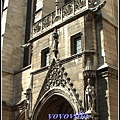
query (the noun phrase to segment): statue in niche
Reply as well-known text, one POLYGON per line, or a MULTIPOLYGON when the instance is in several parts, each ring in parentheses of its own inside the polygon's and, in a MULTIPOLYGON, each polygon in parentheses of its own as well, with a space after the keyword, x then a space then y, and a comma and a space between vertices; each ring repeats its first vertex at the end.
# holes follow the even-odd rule
POLYGON ((58 43, 59 43, 57 39, 55 39, 54 42, 54 50, 58 51, 58 43))
POLYGON ((53 34, 54 42, 54 50, 53 50, 55 58, 57 58, 58 50, 58 43, 59 45, 58 36, 57 29, 55 29, 53 34))
POLYGON ((31 98, 31 88, 27 88, 29 89, 26 89, 26 93, 24 93, 26 96, 25 111, 25 119, 28 120, 30 119, 31 115, 31 110, 30 106, 31 98))
POLYGON ((88 78, 87 82, 88 84, 85 91, 85 98, 86 102, 85 100, 86 104, 86 110, 91 110, 91 111, 95 110, 95 103, 96 95, 94 86, 91 86, 90 83, 90 78, 88 78))

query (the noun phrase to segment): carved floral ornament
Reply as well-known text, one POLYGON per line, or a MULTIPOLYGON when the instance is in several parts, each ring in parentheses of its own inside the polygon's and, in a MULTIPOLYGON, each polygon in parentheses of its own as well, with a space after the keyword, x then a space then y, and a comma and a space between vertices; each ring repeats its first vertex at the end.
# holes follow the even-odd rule
POLYGON ((49 27, 50 27, 56 22, 65 18, 65 20, 68 16, 69 15, 75 14, 74 12, 78 11, 83 7, 86 5, 84 0, 74 0, 65 5, 61 7, 60 7, 55 11, 49 14, 42 19, 37 22, 33 24, 33 35, 39 32, 41 32, 49 27))
MULTIPOLYGON (((60 23, 57 24, 59 24, 62 22, 61 21, 64 21, 70 17, 68 16, 74 16, 78 14, 78 13, 81 14, 81 12, 80 11, 87 8, 88 9, 94 14, 95 13, 101 9, 103 8, 106 3, 106 0, 105 0, 101 3, 97 5, 97 4, 96 0, 74 0, 70 2, 63 6, 56 9, 57 10, 49 14, 35 23, 33 25, 33 36, 37 34, 37 33, 41 33, 45 30, 51 27, 55 25, 52 25, 58 21, 60 21, 60 22, 60 23)), ((88 17, 86 16, 88 19, 92 19, 91 18, 89 15, 88 17)))
POLYGON ((55 61, 53 59, 54 64, 53 65, 50 69, 47 76, 48 76, 45 81, 46 81, 44 85, 43 84, 43 89, 44 89, 41 95, 41 96, 45 94, 46 92, 51 90, 53 89, 60 90, 64 91, 65 94, 75 102, 78 102, 76 103, 80 105, 77 105, 81 107, 79 108, 83 108, 82 105, 82 100, 79 99, 79 95, 76 90, 74 86, 69 77, 67 77, 68 75, 66 71, 65 73, 65 69, 62 65, 59 60, 55 61))
POLYGON ((67 72, 65 72, 65 69, 61 63, 60 60, 56 59, 58 60, 53 59, 53 60, 47 74, 42 87, 37 99, 35 106, 33 110, 33 116, 32 114, 33 119, 36 119, 37 117, 37 115, 42 107, 45 103, 48 99, 49 98, 54 95, 58 95, 61 96, 70 102, 70 104, 74 107, 72 108, 76 111, 73 112, 79 112, 83 110, 82 101, 79 97, 79 95, 76 90, 73 84, 68 76, 67 72))

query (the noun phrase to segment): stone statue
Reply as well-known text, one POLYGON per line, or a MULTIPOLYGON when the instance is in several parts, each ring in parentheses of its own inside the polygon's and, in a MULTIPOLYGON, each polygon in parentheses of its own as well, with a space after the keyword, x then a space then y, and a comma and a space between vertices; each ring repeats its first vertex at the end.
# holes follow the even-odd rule
POLYGON ((88 110, 92 110, 90 111, 95 110, 95 103, 96 95, 94 86, 91 86, 90 83, 90 78, 88 78, 88 82, 87 80, 88 84, 85 91, 85 96, 86 102, 85 100, 86 104, 86 109, 88 110))
POLYGON ((55 58, 57 58, 58 50, 58 43, 59 45, 58 36, 57 29, 55 29, 53 34, 54 42, 54 50, 53 50, 55 58))
POLYGON ((54 50, 58 50, 58 43, 59 43, 57 39, 55 39, 54 42, 54 50))
POLYGON ((25 120, 30 120, 31 114, 30 115, 31 109, 31 105, 30 107, 32 97, 31 99, 31 88, 27 88, 29 89, 26 89, 26 93, 23 93, 26 95, 26 99, 25 110, 25 120))

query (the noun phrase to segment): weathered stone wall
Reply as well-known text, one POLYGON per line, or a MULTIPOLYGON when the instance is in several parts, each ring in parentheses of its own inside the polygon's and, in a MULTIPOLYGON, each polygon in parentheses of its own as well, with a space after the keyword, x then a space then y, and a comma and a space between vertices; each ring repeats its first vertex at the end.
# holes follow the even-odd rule
MULTIPOLYGON (((106 4, 104 8, 103 6, 102 13, 103 18, 107 20, 107 21, 112 23, 113 24, 118 26, 118 0, 106 0, 107 3, 106 4)), ((104 0, 100 0, 101 2, 104 0)))
POLYGON ((108 119, 112 120, 115 119, 113 120, 118 120, 118 80, 117 76, 118 76, 117 70, 113 69, 108 67, 108 68, 101 69, 100 71, 96 71, 98 72, 97 77, 97 100, 98 104, 97 102, 98 107, 97 109, 100 114, 100 120, 104 120, 108 119))
MULTIPOLYGON (((67 24, 59 29, 58 28, 59 40, 58 48, 59 52, 58 57, 60 59, 64 59, 71 56, 70 40, 70 37, 80 32, 82 32, 84 34, 84 20, 82 16, 81 18, 79 18, 73 22, 72 22, 68 24, 67 24), (76 26, 76 27, 74 30, 73 27, 76 26)), ((53 39, 52 34, 54 33, 50 33, 45 36, 34 42, 33 43, 33 49, 32 64, 32 70, 35 70, 41 67, 41 51, 46 48, 48 47, 51 48, 51 53, 50 57, 52 61, 53 55, 52 51, 53 49, 53 39)), ((84 39, 83 40, 82 38, 82 42, 84 42, 84 39)), ((84 38, 84 35, 82 35, 83 38, 84 38)))
POLYGON ((26 92, 26 88, 27 90, 30 84, 31 78, 30 74, 31 70, 31 68, 29 68, 27 69, 26 70, 19 73, 15 74, 14 78, 14 82, 13 89, 14 89, 13 96, 13 101, 16 102, 20 102, 18 101, 22 100, 26 99, 26 96, 23 94, 26 92))
POLYGON ((5 72, 2 72, 2 78, 3 76, 2 81, 2 100, 8 102, 12 102, 13 98, 12 99, 13 95, 13 75, 9 74, 5 72))
POLYGON ((110 110, 109 108, 110 114, 110 118, 111 120, 115 119, 113 120, 118 120, 118 76, 117 78, 118 74, 117 70, 112 69, 110 70, 109 79, 109 100, 110 98, 109 103, 110 107, 109 105, 110 110))
POLYGON ((24 32, 25 27, 25 23, 26 5, 26 1, 18 1, 10 0, 8 5, 7 12, 5 27, 5 32, 3 38, 2 55, 2 70, 4 71, 3 76, 2 85, 3 83, 3 95, 2 93, 3 98, 2 99, 7 101, 12 102, 13 82, 13 73, 21 68, 22 68, 23 60, 23 49, 20 48, 20 45, 24 43, 24 39, 25 31, 24 32), (6 90, 5 88, 6 86, 5 85, 9 86, 6 90))
MULTIPOLYGON (((13 113, 12 112, 8 110, 2 109, 2 120, 13 120, 13 113)), ((8 108, 7 107, 7 109, 8 109, 8 108)))
POLYGON ((33 44, 33 50, 32 63, 32 70, 36 70, 40 68, 41 68, 41 51, 46 48, 50 46, 49 43, 49 41, 50 35, 47 35, 41 38, 40 39, 40 40, 35 41, 33 44))
POLYGON ((71 48, 70 44, 71 36, 76 35, 76 34, 81 32, 82 34, 81 38, 82 42, 82 47, 83 49, 84 39, 84 17, 80 17, 82 18, 79 18, 72 22, 68 24, 67 24, 59 29, 58 32, 60 33, 58 33, 60 37, 59 38, 59 43, 58 47, 59 51, 59 55, 57 55, 61 58, 59 59, 63 59, 71 56, 71 48))
POLYGON ((47 1, 49 0, 43 0, 43 4, 42 13, 42 17, 44 17, 54 11, 55 11, 55 0, 47 1))
MULTIPOLYGON (((22 50, 19 45, 24 44, 25 24, 26 12, 26 5, 27 7, 26 1, 18 1, 10 0, 8 10, 6 14, 7 18, 5 30, 5 33, 3 37, 2 58, 2 67, 3 71, 2 76, 2 100, 9 102, 17 102, 26 98, 24 94, 29 86, 31 77, 30 76, 30 72, 40 69, 38 73, 33 73, 33 85, 32 108, 33 108, 46 76, 48 70, 46 66, 46 68, 41 68, 41 50, 47 47, 50 47, 51 57, 52 62, 53 55, 52 50, 53 46, 53 42, 52 33, 50 33, 43 37, 33 43, 33 53, 31 67, 14 75, 13 76, 14 72, 19 70, 22 66, 23 62, 23 48, 22 50), (13 80, 14 77, 14 82, 13 80)), ((102 46, 99 50, 99 52, 104 51, 104 62, 99 61, 100 65, 105 62, 111 65, 116 67, 118 66, 117 61, 117 37, 117 0, 115 1, 109 0, 102 11, 102 15, 104 18, 102 21, 102 26, 103 26, 100 36, 102 40, 102 46)), ((113 78, 106 76, 98 78, 98 111, 100 114, 100 118, 106 120, 110 118, 111 120, 113 119, 117 120, 117 82, 118 82, 117 78, 113 78)), ((82 46, 83 50, 89 49, 89 44, 96 48, 96 41, 94 41, 94 46, 92 43, 92 41, 84 41, 86 36, 92 40, 95 39, 90 37, 94 31, 91 31, 91 34, 86 31, 85 35, 84 27, 87 29, 88 26, 90 31, 91 25, 84 24, 84 19, 85 18, 81 17, 72 22, 69 23, 62 27, 58 29, 59 39, 59 43, 58 48, 59 52, 58 57, 62 60, 71 57, 70 38, 73 34, 74 35, 79 32, 83 32, 82 39, 82 46)), ((67 73, 80 96, 81 99, 84 100, 84 84, 82 72, 83 68, 82 66, 83 64, 82 57, 76 57, 63 64, 67 73)), ((52 11, 55 10, 53 2, 44 0, 44 10, 43 12, 45 16, 52 11), (51 8, 52 9, 48 8, 48 3, 51 8)), ((7 120, 7 119, 11 120, 11 113, 5 110, 2 110, 3 120, 7 120)))
MULTIPOLYGON (((26 12, 26 7, 27 5, 25 0, 20 1, 10 0, 6 0, 5 3, 7 2, 9 3, 4 5, 8 5, 4 8, 6 8, 3 12, 2 24, 3 22, 2 31, 2 100, 8 103, 12 103, 14 101, 13 98, 13 90, 14 92, 13 86, 14 80, 13 82, 14 76, 14 72, 17 71, 23 67, 22 65, 23 63, 23 49, 20 48, 20 45, 23 44, 24 44, 25 26, 26 12)), ((5 111, 3 108, 2 113, 2 120, 13 120, 14 118, 12 112, 9 111, 7 107, 5 111)))
POLYGON ((107 63, 109 65, 116 67, 118 66, 118 59, 117 61, 118 55, 118 46, 117 48, 118 40, 118 11, 118 3, 117 5, 118 1, 116 0, 112 0, 108 1, 105 2, 107 2, 105 6, 103 7, 101 11, 102 17, 102 19, 100 23, 100 18, 98 19, 97 28, 97 36, 98 52, 98 59, 99 57, 98 62, 99 66, 104 65, 102 64, 107 63))
POLYGON ((103 32, 104 46, 105 52, 104 50, 105 54, 105 61, 106 63, 116 67, 118 66, 118 60, 117 47, 116 47, 118 43, 117 42, 117 37, 116 30, 115 26, 111 25, 111 24, 104 20, 103 21, 103 32))
MULTIPOLYGON (((108 76, 105 77, 100 80, 98 80, 98 90, 101 88, 101 92, 98 91, 99 95, 98 96, 101 94, 101 95, 98 100, 98 108, 101 112, 100 111, 101 115, 100 115, 102 120, 106 118, 107 119, 111 119, 117 120, 118 118, 118 78, 116 77, 117 75, 117 70, 116 70, 118 66, 118 46, 117 48, 118 42, 118 5, 118 1, 116 0, 110 0, 109 2, 108 0, 105 6, 102 10, 102 17, 103 17, 101 26, 100 30, 101 44, 100 42, 101 48, 101 52, 102 56, 99 62, 99 66, 102 65, 101 63, 107 63, 107 65, 114 68, 112 71, 108 69, 108 76)), ((104 65, 103 67, 105 67, 104 65)), ((100 51, 99 52, 100 54, 100 51)))
POLYGON ((32 108, 34 108, 34 104, 35 104, 38 97, 38 96, 43 84, 48 70, 43 71, 38 73, 33 74, 33 84, 32 97, 33 98, 32 101, 32 108))
POLYGON ((26 1, 18 1, 10 0, 9 3, 9 5, 7 13, 8 13, 7 16, 5 31, 3 40, 2 57, 2 67, 5 68, 3 67, 8 67, 8 69, 10 68, 14 71, 16 71, 20 69, 21 67, 22 69, 23 59, 23 50, 24 49, 20 48, 20 45, 24 44, 25 27, 26 11, 26 1))
POLYGON ((106 120, 110 119, 109 112, 110 107, 109 104, 109 98, 106 97, 109 95, 109 88, 108 81, 109 83, 107 75, 105 73, 105 76, 101 74, 102 72, 99 74, 101 75, 97 75, 97 102, 98 110, 97 108, 99 115, 100 113, 100 120, 106 120))
MULTIPOLYGON (((53 42, 52 33, 51 33, 47 35, 34 42, 33 43, 33 49, 32 66, 32 70, 34 71, 38 69, 41 69, 40 72, 33 74, 33 100, 32 107, 34 107, 34 105, 37 99, 39 92, 41 89, 47 73, 47 67, 45 70, 41 70, 44 68, 41 68, 41 50, 46 49, 44 48, 50 47, 51 49, 50 48, 51 56, 50 54, 51 61, 52 63, 53 57, 52 49, 53 47, 53 42)), ((71 56, 70 39, 70 37, 80 32, 83 32, 84 30, 83 25, 84 27, 84 20, 82 16, 81 18, 79 18, 75 21, 68 24, 64 26, 59 29, 58 28, 59 39, 59 43, 58 48, 59 52, 58 57, 60 60, 67 58, 71 56), (76 26, 76 29, 73 29, 74 26, 76 26)), ((65 68, 66 72, 68 72, 68 75, 71 79, 71 83, 72 81, 74 85, 82 100, 83 100, 83 96, 84 92, 83 93, 84 87, 82 72, 82 60, 81 56, 80 58, 75 57, 77 58, 72 59, 71 61, 67 62, 64 64, 63 65, 65 68), (71 70, 72 68, 72 72, 71 70)))
POLYGON ((79 95, 81 100, 83 100, 83 107, 84 105, 84 82, 83 75, 82 71, 83 73, 82 68, 82 57, 78 57, 80 58, 76 58, 72 60, 67 63, 63 64, 64 68, 65 66, 65 70, 68 74, 68 77, 70 77, 71 81, 72 82, 74 87, 75 87, 77 92, 78 92, 79 95))

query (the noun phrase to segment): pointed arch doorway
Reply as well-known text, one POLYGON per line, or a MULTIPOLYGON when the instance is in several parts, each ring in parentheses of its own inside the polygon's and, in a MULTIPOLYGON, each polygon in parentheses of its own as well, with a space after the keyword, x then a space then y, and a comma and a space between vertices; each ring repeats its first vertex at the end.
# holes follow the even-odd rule
MULTIPOLYGON (((72 107, 68 101, 63 97, 58 95, 54 95, 48 99, 42 106, 38 114, 37 119, 38 120, 48 120, 50 118, 50 120, 55 120, 53 117, 52 115, 51 118, 49 116, 50 113, 51 115, 54 114, 74 114, 74 111, 72 107)), ((60 120, 64 120, 64 116, 60 119, 60 120)), ((67 119, 65 120, 73 120, 69 118, 67 119)), ((58 120, 59 120, 59 118, 59 117, 55 119, 58 120)))

